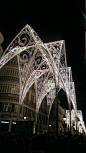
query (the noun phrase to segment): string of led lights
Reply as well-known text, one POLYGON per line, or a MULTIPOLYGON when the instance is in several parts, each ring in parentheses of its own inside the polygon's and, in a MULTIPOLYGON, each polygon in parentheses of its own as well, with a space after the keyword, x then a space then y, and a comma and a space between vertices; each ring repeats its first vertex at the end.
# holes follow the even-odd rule
POLYGON ((31 86, 35 83, 36 85, 36 112, 38 112, 41 104, 44 97, 47 96, 47 104, 49 107, 49 114, 54 100, 56 96, 56 86, 59 92, 61 88, 66 92, 69 106, 71 100, 73 107, 75 115, 76 117, 77 115, 80 120, 80 122, 85 132, 86 132, 84 123, 82 115, 78 115, 77 105, 76 102, 75 85, 73 81, 71 67, 67 67, 66 52, 65 46, 65 42, 64 40, 46 43, 43 43, 42 41, 35 31, 28 25, 26 25, 18 34, 12 41, 5 51, 4 52, 0 60, 0 69, 14 57, 17 56, 18 62, 19 72, 20 84, 19 103, 19 104, 23 105, 24 99, 31 86))

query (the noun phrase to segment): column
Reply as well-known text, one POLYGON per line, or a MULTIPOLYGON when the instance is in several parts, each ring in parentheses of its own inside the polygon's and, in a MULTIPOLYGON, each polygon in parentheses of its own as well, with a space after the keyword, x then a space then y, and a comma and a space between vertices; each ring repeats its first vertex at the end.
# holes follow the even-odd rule
POLYGON ((12 120, 13 119, 10 119, 8 131, 11 132, 12 120))

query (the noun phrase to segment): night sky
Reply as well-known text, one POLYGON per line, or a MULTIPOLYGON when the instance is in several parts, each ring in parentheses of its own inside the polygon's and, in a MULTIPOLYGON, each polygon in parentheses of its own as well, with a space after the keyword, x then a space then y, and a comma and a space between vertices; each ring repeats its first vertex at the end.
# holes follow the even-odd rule
POLYGON ((3 0, 0 4, 0 30, 4 36, 4 42, 2 46, 5 51, 6 48, 12 40, 21 30, 26 24, 29 24, 37 33, 44 43, 47 42, 62 40, 65 40, 67 58, 67 62, 68 66, 72 68, 72 72, 73 80, 75 83, 76 97, 77 105, 78 109, 82 110, 83 116, 85 122, 86 124, 86 78, 85 57, 85 19, 83 15, 85 11, 85 9, 84 0, 56 0, 49 0, 51 1, 45 0, 25 0, 21 1, 17 0, 5 1, 3 0))

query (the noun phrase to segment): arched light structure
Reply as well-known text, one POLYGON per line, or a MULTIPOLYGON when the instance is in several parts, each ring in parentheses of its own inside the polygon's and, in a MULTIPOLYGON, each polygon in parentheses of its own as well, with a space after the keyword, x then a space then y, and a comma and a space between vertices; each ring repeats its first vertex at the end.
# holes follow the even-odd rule
POLYGON ((61 88, 66 92, 68 100, 69 105, 71 100, 74 109, 75 115, 77 111, 76 97, 75 92, 75 86, 72 78, 72 74, 71 67, 67 67, 66 52, 65 46, 65 42, 64 40, 46 43, 43 43, 42 41, 35 31, 28 25, 26 25, 18 34, 13 40, 7 48, 2 56, 0 60, 0 69, 10 60, 14 57, 17 56, 19 69, 20 87, 19 102, 19 104, 22 104, 27 93, 30 88, 35 82, 36 86, 36 110, 38 113, 41 104, 44 97, 47 96, 47 103, 49 107, 49 114, 54 100, 56 96, 56 87, 58 87, 58 92, 59 92, 61 88))
MULTIPOLYGON (((76 130, 76 126, 77 126, 78 129, 79 129, 79 127, 83 127, 81 129, 83 129, 84 132, 86 133, 86 128, 85 128, 85 124, 83 120, 83 115, 82 115, 82 111, 81 110, 78 110, 76 111, 76 115, 74 109, 71 110, 71 126, 73 126, 73 122, 75 124, 75 130, 76 130), (77 117, 77 120, 76 120, 76 117, 77 117), (77 124, 77 125, 76 125, 77 124)), ((67 125, 67 127, 70 127, 70 113, 69 110, 66 110, 66 121, 65 121, 67 125)))

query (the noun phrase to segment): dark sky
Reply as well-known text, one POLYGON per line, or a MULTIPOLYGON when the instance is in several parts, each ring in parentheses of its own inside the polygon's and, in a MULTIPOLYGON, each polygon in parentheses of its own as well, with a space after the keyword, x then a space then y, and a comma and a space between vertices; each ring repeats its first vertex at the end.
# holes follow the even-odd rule
POLYGON ((0 30, 4 36, 4 38, 3 49, 4 49, 8 46, 11 41, 17 34, 25 25, 25 24, 29 24, 37 33, 39 35, 43 42, 48 42, 61 40, 65 40, 67 59, 68 66, 72 67, 72 72, 73 80, 75 83, 76 94, 76 98, 78 109, 82 110, 82 111, 85 123, 86 121, 86 79, 85 58, 85 20, 82 12, 85 12, 85 9, 84 0, 56 0, 20 0, 22 1, 17 0, 5 1, 3 0, 0 4, 0 30))

